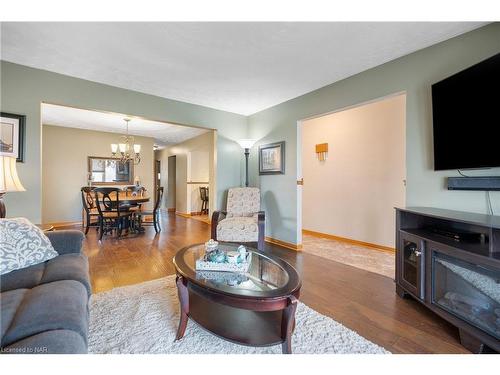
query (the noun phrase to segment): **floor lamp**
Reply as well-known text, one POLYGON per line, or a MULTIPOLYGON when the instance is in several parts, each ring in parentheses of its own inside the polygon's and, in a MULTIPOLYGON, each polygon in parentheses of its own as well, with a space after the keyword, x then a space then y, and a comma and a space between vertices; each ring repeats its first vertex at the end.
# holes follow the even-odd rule
POLYGON ((245 161, 245 186, 247 187, 249 186, 248 171, 248 165, 249 151, 256 141, 257 140, 251 139, 242 139, 238 140, 239 145, 244 149, 245 161))
POLYGON ((16 168, 16 158, 4 156, 0 156, 0 218, 5 218, 6 214, 6 209, 4 204, 3 199, 4 194, 8 192, 25 191, 25 189, 19 180, 16 168))

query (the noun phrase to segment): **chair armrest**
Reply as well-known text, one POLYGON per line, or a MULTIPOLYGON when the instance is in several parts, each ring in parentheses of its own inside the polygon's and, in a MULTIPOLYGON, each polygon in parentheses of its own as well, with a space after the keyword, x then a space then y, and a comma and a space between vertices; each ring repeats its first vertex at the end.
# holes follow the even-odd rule
POLYGON ((217 240, 217 228, 218 222, 225 218, 228 212, 224 211, 214 211, 212 215, 211 226, 211 237, 212 239, 217 240))
POLYGON ((85 237, 81 231, 77 230, 61 230, 57 231, 53 231, 45 233, 51 242, 54 248, 60 255, 65 254, 76 253, 80 253, 82 246, 82 242, 85 237))
POLYGON ((226 211, 214 211, 212 215, 212 222, 216 221, 217 222, 222 220, 226 217, 227 213, 226 211))
POLYGON ((264 251, 265 233, 265 211, 259 211, 258 214, 257 218, 258 232, 258 250, 263 251, 264 251))

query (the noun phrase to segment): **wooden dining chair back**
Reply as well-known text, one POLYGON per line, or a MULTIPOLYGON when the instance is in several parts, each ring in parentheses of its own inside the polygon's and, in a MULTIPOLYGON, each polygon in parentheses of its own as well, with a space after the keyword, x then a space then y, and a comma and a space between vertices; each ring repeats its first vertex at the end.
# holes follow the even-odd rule
POLYGON ((128 228, 130 224, 130 217, 132 213, 129 211, 129 207, 120 203, 120 189, 111 187, 102 187, 94 189, 96 204, 99 213, 100 221, 100 235, 99 240, 102 240, 103 234, 116 230, 118 236, 120 236, 124 228, 128 228))
POLYGON ((81 188, 81 197, 82 201, 83 213, 85 215, 85 219, 83 223, 82 223, 85 227, 85 234, 87 234, 90 227, 94 227, 99 228, 99 220, 91 220, 94 218, 98 218, 99 216, 94 197, 93 187, 85 186, 81 188))
MULTIPOLYGON (((144 196, 146 192, 146 189, 141 186, 131 185, 124 188, 126 196, 131 196, 129 195, 136 196, 144 196)), ((142 203, 129 203, 129 210, 133 211, 138 214, 137 210, 138 211, 139 211, 143 208, 141 208, 142 203)))
POLYGON ((86 211, 96 208, 93 191, 95 188, 87 186, 85 186, 81 188, 82 201, 83 207, 86 211))
POLYGON ((163 197, 164 189, 163 187, 158 187, 156 190, 156 199, 153 211, 156 213, 157 211, 158 213, 161 205, 161 202, 163 197))
POLYGON ((146 191, 146 189, 142 186, 131 185, 126 187, 125 188, 126 195, 130 195, 130 194, 134 195, 134 193, 137 195, 144 195, 146 191))
POLYGON ((201 214, 208 214, 209 210, 208 211, 209 193, 209 188, 207 187, 201 187, 199 188, 200 192, 200 199, 202 203, 201 206, 201 214))
POLYGON ((120 189, 111 187, 103 187, 101 188, 95 188, 94 190, 96 201, 96 205, 98 210, 100 214, 111 213, 116 212, 118 215, 120 211, 120 206, 119 195, 120 189))
POLYGON ((160 209, 164 191, 164 187, 158 187, 156 190, 156 197, 154 206, 153 210, 148 212, 146 211, 141 212, 141 226, 153 225, 156 232, 157 233, 161 232, 160 221, 159 223, 160 217, 160 209), (142 220, 147 218, 148 216, 152 216, 152 221, 142 220))

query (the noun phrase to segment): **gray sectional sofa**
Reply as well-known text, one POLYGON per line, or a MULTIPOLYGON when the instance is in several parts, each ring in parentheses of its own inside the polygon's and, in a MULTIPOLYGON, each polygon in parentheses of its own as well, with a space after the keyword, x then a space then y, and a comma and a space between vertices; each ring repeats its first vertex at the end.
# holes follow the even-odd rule
POLYGON ((88 261, 85 255, 81 252, 83 233, 75 230, 64 230, 46 233, 59 256, 43 263, 2 275, 0 281, 1 335, 0 352, 5 353, 87 353, 88 316, 88 305, 91 292, 88 269, 88 261))

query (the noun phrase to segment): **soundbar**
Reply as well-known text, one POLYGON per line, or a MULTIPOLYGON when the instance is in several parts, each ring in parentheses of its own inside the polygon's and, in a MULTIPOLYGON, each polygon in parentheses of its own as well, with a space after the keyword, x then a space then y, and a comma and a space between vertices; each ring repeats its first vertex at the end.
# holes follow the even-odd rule
POLYGON ((484 177, 448 177, 448 190, 460 190, 483 191, 500 191, 500 176, 486 176, 484 177))

